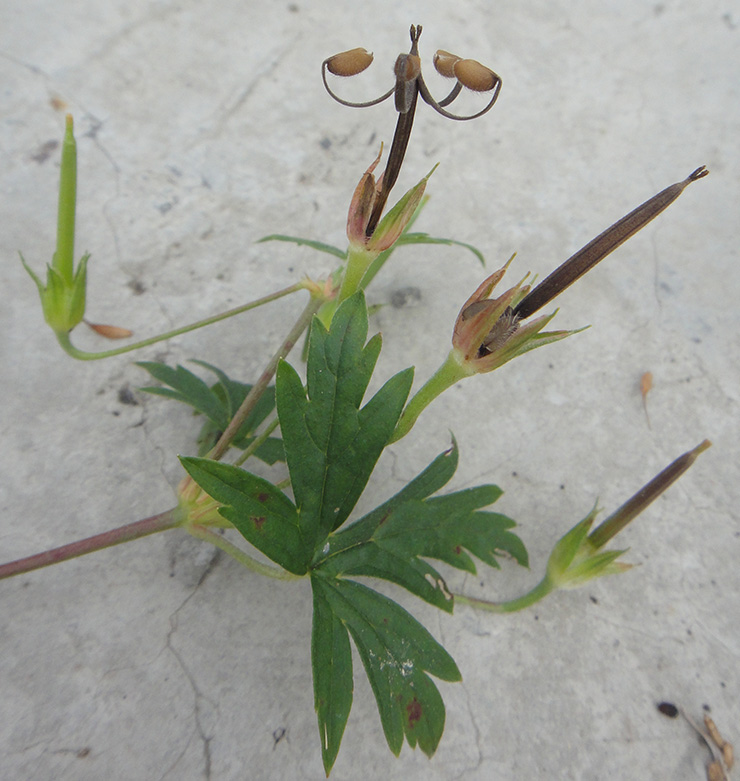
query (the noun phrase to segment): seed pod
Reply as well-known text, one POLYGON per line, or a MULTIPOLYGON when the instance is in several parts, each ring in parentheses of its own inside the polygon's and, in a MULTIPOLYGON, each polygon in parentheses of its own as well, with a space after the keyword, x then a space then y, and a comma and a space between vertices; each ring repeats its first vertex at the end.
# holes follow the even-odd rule
POLYGON ((461 58, 444 50, 438 50, 433 57, 433 65, 439 74, 446 78, 455 78, 454 66, 461 58))
POLYGON ((326 66, 330 73, 339 76, 346 77, 358 74, 365 70, 373 62, 373 54, 362 48, 356 48, 335 55, 326 60, 326 66))
POLYGON ((500 78, 493 71, 474 60, 470 59, 458 59, 453 65, 453 72, 459 82, 472 91, 481 92, 489 91, 493 89, 500 78))

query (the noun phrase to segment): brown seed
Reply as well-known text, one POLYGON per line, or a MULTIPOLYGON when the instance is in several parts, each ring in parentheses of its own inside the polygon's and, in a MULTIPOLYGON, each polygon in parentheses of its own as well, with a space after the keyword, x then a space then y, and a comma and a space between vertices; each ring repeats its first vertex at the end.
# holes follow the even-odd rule
POLYGON ((454 74, 461 84, 471 90, 478 92, 491 91, 499 80, 495 73, 475 60, 469 59, 459 59, 453 65, 453 70, 454 74))
POLYGON ((438 73, 444 77, 449 78, 455 78, 454 66, 461 58, 444 50, 438 50, 433 57, 433 64, 438 73))
POLYGON ((365 70, 373 62, 373 54, 362 48, 356 48, 335 55, 326 60, 326 66, 330 73, 339 76, 346 77, 358 74, 365 70))

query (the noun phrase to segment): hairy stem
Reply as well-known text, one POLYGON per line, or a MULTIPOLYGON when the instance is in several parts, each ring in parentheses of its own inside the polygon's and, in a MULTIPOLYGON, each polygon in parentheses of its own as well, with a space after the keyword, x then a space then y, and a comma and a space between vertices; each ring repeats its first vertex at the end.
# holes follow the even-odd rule
POLYGON ((21 559, 0 565, 0 579, 6 578, 48 566, 109 547, 130 541, 179 526, 183 520, 177 507, 162 513, 53 549, 21 559))

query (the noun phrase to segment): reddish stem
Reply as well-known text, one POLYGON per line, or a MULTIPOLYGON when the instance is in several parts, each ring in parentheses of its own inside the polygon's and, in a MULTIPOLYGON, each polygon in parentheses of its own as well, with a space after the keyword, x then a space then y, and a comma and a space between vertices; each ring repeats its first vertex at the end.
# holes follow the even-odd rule
POLYGON ((176 507, 162 513, 80 540, 37 554, 0 565, 0 579, 10 577, 54 564, 115 545, 133 540, 178 526, 182 522, 176 507))

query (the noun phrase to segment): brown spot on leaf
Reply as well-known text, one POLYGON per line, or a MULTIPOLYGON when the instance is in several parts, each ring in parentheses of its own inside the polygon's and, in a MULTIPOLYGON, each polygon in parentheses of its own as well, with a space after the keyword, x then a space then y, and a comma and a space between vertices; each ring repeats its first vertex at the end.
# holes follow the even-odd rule
POLYGON ((455 549, 455 553, 459 555, 462 551, 462 547, 460 545, 456 545, 454 551, 455 549))
POLYGON ((263 516, 252 516, 251 519, 259 532, 267 519, 263 516))
POLYGON ((269 498, 269 494, 265 492, 262 492, 257 495, 257 500, 262 503, 266 502, 269 498))
POLYGON ((414 728, 417 722, 421 719, 422 713, 422 706, 415 697, 406 707, 408 718, 408 723, 410 728, 414 728))
POLYGON ((391 510, 388 510, 383 516, 380 521, 378 525, 380 526, 384 524, 387 521, 391 514, 391 510))

